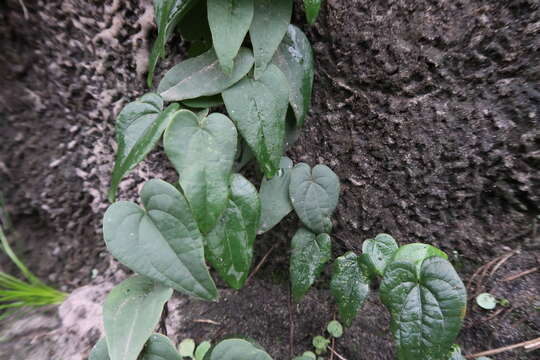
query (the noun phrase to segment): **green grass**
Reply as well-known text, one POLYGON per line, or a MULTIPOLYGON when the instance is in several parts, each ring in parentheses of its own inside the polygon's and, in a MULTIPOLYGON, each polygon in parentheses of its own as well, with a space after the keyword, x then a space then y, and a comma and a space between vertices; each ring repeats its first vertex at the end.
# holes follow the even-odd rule
POLYGON ((22 308, 29 307, 38 307, 48 305, 61 303, 67 295, 66 294, 46 285, 34 275, 30 271, 11 249, 4 232, 2 226, 0 226, 0 248, 10 259, 17 267, 21 273, 25 280, 22 280, 6 273, 0 271, 0 320, 10 316, 22 308))

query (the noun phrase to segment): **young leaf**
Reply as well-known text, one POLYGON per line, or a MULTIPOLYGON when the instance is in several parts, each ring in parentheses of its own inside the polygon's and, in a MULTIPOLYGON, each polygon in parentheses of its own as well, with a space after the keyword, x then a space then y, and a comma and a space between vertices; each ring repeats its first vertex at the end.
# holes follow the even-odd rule
POLYGON ((364 274, 359 265, 357 256, 353 252, 349 252, 335 260, 331 283, 331 293, 337 301, 340 318, 343 324, 347 327, 351 326, 352 322, 356 316, 359 309, 361 308, 369 293, 369 278, 364 274))
POLYGON ((488 293, 480 293, 476 298, 476 303, 482 308, 486 310, 491 310, 495 308, 497 304, 497 300, 496 299, 492 294, 488 293))
POLYGON ((239 289, 243 286, 250 270, 253 254, 253 247, 260 214, 260 203, 258 194, 256 189, 249 181, 239 174, 232 174, 231 179, 231 195, 228 206, 219 222, 206 238, 207 259, 222 277, 232 288, 239 289))
POLYGON ((158 91, 165 101, 178 101, 206 96, 217 95, 236 83, 246 75, 253 66, 253 56, 250 50, 245 48, 241 48, 234 62, 234 68, 230 75, 223 73, 219 66, 219 62, 213 49, 199 56, 185 60, 172 68, 165 74, 158 87, 158 91))
POLYGON ((195 351, 195 360, 204 360, 204 357, 211 347, 211 343, 208 341, 202 341, 197 347, 195 351))
POLYGON ((289 191, 290 197, 294 208, 301 221, 310 229, 316 233, 330 232, 332 225, 330 217, 337 205, 339 196, 340 188, 339 178, 331 169, 324 165, 318 165, 311 169, 306 163, 298 163, 292 170, 289 191))
POLYGON ((165 55, 165 45, 173 32, 176 26, 185 15, 198 0, 154 0, 154 10, 156 22, 158 29, 158 36, 153 46, 149 59, 149 67, 147 81, 148 87, 152 87, 155 68, 160 57, 163 58, 165 55))
POLYGON ((207 0, 208 12, 208 19, 212 35, 214 48, 219 59, 221 67, 226 74, 231 74, 233 67, 233 61, 236 56, 249 29, 253 18, 253 0, 207 0))
POLYGON ((322 270, 324 265, 331 257, 331 237, 327 234, 321 234, 317 235, 306 229, 300 228, 293 237, 291 247, 290 275, 292 290, 292 294, 295 301, 299 301, 307 292, 322 270))
POLYGON ((120 113, 116 121, 116 139, 118 146, 115 163, 112 175, 111 186, 109 192, 109 199, 111 203, 115 201, 117 188, 123 176, 145 158, 148 153, 155 147, 167 125, 178 108, 178 104, 172 104, 163 112, 163 101, 158 94, 148 93, 136 101, 128 104, 120 113))
POLYGON ((265 351, 246 340, 242 339, 231 338, 231 339, 224 340, 219 343, 209 350, 205 357, 205 360, 273 360, 265 351))
POLYGON ((192 358, 194 354, 195 346, 195 342, 193 339, 189 338, 181 341, 178 347, 179 354, 183 357, 188 357, 192 358))
POLYGON ((333 320, 329 322, 327 326, 327 330, 330 335, 335 338, 338 338, 342 336, 343 334, 343 329, 342 324, 335 320, 333 320))
POLYGON ((265 71, 286 32, 291 19, 293 0, 254 0, 254 15, 249 31, 255 58, 255 79, 259 79, 265 71))
POLYGON ((270 65, 258 80, 249 77, 245 78, 230 88, 224 91, 222 95, 228 112, 255 155, 265 174, 268 178, 273 177, 279 168, 280 159, 284 150, 285 119, 288 103, 288 93, 287 80, 281 71, 274 65, 270 65))
POLYGON ((416 264, 417 269, 419 272, 423 261, 428 257, 437 256, 443 259, 448 259, 447 255, 439 249, 433 246, 427 244, 421 243, 413 243, 402 246, 395 252, 391 262, 398 262, 402 261, 409 262, 416 264))
POLYGON ((193 108, 209 108, 223 105, 223 100, 221 96, 222 95, 215 95, 213 96, 201 97, 194 99, 190 99, 182 101, 182 104, 188 107, 193 108))
POLYGON ((310 106, 314 74, 314 64, 312 48, 305 34, 297 27, 293 25, 289 25, 287 32, 276 52, 272 61, 284 74, 288 81, 290 91, 289 94, 289 101, 296 118, 296 127, 302 127, 310 106))
POLYGON ((203 240, 188 204, 183 195, 173 186, 161 180, 150 180, 143 186, 141 197, 145 210, 130 202, 120 201, 110 206, 104 216, 103 232, 105 241, 109 250, 115 258, 135 272, 165 284, 183 293, 206 300, 214 300, 218 298, 217 290, 205 264, 204 259, 203 240))
POLYGON ((111 360, 136 360, 143 349, 144 345, 151 335, 160 318, 164 305, 172 295, 172 289, 141 276, 136 276, 126 280, 117 286, 108 294, 103 307, 103 319, 109 356, 111 360))
POLYGON ((368 239, 364 241, 362 245, 362 252, 368 256, 376 271, 382 277, 385 268, 392 258, 398 249, 398 246, 394 238, 389 235, 385 234, 379 234, 373 239, 368 239))
POLYGON ((399 360, 414 360, 418 359, 435 360, 446 360, 450 352, 453 341, 459 332, 466 309, 467 296, 465 288, 461 280, 450 263, 446 259, 434 256, 421 261, 419 272, 414 261, 393 261, 387 267, 380 288, 381 299, 391 312, 391 329, 397 344, 398 356, 399 360))
POLYGON ((310 25, 314 24, 318 16, 320 10, 321 4, 323 0, 304 0, 304 7, 306 15, 307 20, 310 25))
POLYGON ((110 358, 108 352, 107 343, 105 337, 103 337, 96 343, 92 349, 89 357, 88 360, 110 360, 110 358))
POLYGON ((234 125, 225 115, 214 113, 203 119, 199 119, 195 113, 186 110, 182 110, 176 113, 164 135, 164 147, 167 155, 180 175, 180 184, 202 233, 206 234, 213 229, 228 203, 230 175, 235 156, 237 144, 237 133, 234 125))
POLYGON ((271 229, 283 219, 293 208, 289 196, 289 187, 291 172, 293 165, 292 160, 287 157, 282 157, 279 165, 280 169, 274 177, 268 180, 264 177, 260 186, 261 212, 260 223, 258 233, 261 234, 271 229))
POLYGON ((150 337, 147 342, 141 356, 140 360, 182 360, 182 358, 169 338, 157 333, 153 333, 150 337))

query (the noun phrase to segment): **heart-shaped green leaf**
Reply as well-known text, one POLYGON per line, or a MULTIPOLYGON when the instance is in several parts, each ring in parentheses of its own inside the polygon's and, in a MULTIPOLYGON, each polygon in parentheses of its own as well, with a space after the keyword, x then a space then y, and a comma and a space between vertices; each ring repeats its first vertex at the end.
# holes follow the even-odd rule
POLYGON ((220 342, 207 352, 204 360, 273 360, 264 350, 259 347, 254 345, 247 340, 231 338, 220 342))
POLYGON ((189 206, 183 195, 173 186, 161 180, 151 180, 145 183, 141 192, 141 197, 145 210, 130 202, 120 201, 110 206, 104 216, 103 232, 105 241, 109 250, 115 258, 135 272, 163 283, 181 292, 201 299, 214 300, 218 297, 217 290, 205 264, 204 257, 203 240, 189 206))
POLYGON ((209 108, 223 105, 223 100, 221 96, 222 95, 216 95, 212 96, 202 97, 194 99, 190 99, 182 101, 182 104, 188 107, 193 108, 199 109, 202 108, 209 108))
POLYGON ((331 237, 327 234, 321 234, 317 235, 301 227, 295 234, 292 240, 291 248, 290 271, 290 277, 292 289, 292 294, 295 301, 299 301, 304 296, 320 274, 325 263, 331 259, 331 237))
MULTIPOLYGON (((171 341, 166 337, 160 334, 154 333, 148 339, 138 359, 143 360, 181 360, 182 358, 175 348, 171 341)), ((102 337, 94 347, 90 355, 89 360, 110 360, 108 352, 106 339, 102 337)))
POLYGON ((262 76, 266 69, 283 38, 291 21, 293 0, 254 0, 254 15, 249 32, 255 59, 255 80, 262 76))
POLYGON ((323 0, 304 0, 304 7, 306 15, 307 20, 310 25, 315 23, 316 20, 318 16, 320 10, 321 4, 323 0))
POLYGON ((226 74, 231 74, 233 67, 233 61, 236 56, 249 29, 253 18, 253 0, 207 0, 208 12, 208 19, 212 35, 214 48, 219 60, 221 67, 226 74))
POLYGON ((213 49, 210 50, 199 56, 185 60, 172 68, 165 74, 158 87, 158 91, 165 101, 178 101, 206 96, 217 95, 236 83, 246 75, 253 66, 253 56, 250 50, 242 47, 234 61, 234 67, 232 72, 228 75, 222 72, 218 59, 213 49))
POLYGON ((158 36, 153 46, 149 59, 149 67, 147 81, 148 87, 152 87, 153 81, 153 77, 157 63, 160 58, 164 58, 165 54, 165 45, 173 32, 176 26, 186 14, 199 0, 154 0, 154 10, 156 22, 158 30, 158 36))
POLYGON ((88 360, 110 360, 110 358, 108 352, 107 343, 105 338, 103 337, 96 343, 92 349, 88 360))
POLYGON ((227 207, 222 217, 216 226, 206 237, 207 259, 222 277, 232 288, 239 289, 243 286, 250 270, 253 254, 253 247, 260 214, 260 203, 258 194, 256 189, 249 181, 239 174, 232 174, 231 179, 231 196, 227 207))
POLYGON ((276 175, 270 179, 263 178, 260 188, 261 210, 260 224, 258 233, 261 234, 271 229, 283 219, 287 214, 291 212, 293 208, 289 196, 289 187, 291 172, 293 165, 292 160, 287 157, 282 157, 279 165, 280 169, 276 175))
POLYGON ((288 87, 286 78, 276 66, 271 64, 258 80, 249 77, 245 78, 230 88, 224 91, 222 95, 228 112, 237 126, 239 131, 252 150, 265 174, 269 178, 273 177, 278 170, 281 157, 284 150, 285 120, 288 103, 288 87))
POLYGON ((379 234, 373 239, 368 239, 363 242, 362 249, 363 253, 369 256, 370 260, 374 267, 377 273, 382 276, 385 268, 392 258, 398 249, 398 245, 394 239, 394 238, 387 234, 379 234))
POLYGON ((396 262, 410 262, 416 264, 417 270, 419 272, 423 261, 429 257, 436 256, 440 257, 444 259, 448 259, 448 256, 444 252, 437 248, 433 246, 427 244, 421 243, 413 243, 402 246, 395 252, 393 257, 391 261, 396 262))
POLYGON ((111 360, 136 360, 143 349, 144 345, 151 335, 160 318, 164 305, 172 295, 172 289, 143 276, 135 276, 124 281, 118 285, 108 294, 103 307, 103 319, 109 356, 111 360))
POLYGON ((324 165, 318 165, 311 169, 306 163, 298 163, 292 170, 289 192, 293 207, 302 222, 315 233, 329 233, 332 227, 332 223, 330 217, 337 205, 339 196, 340 188, 339 178, 331 169, 324 165))
POLYGON ((287 32, 275 54, 272 62, 277 65, 287 78, 290 90, 289 95, 289 101, 296 117, 296 123, 297 127, 302 127, 310 106, 314 74, 314 65, 312 48, 305 34, 297 27, 293 25, 289 25, 287 32))
POLYGON ((229 193, 229 180, 237 146, 237 132, 235 126, 226 116, 216 113, 211 114, 205 118, 201 119, 191 111, 181 110, 176 113, 164 135, 164 147, 167 155, 180 175, 180 183, 184 193, 189 202, 194 216, 202 233, 206 234, 212 230, 225 209, 227 205, 229 193))
POLYGON ((116 139, 118 146, 114 169, 112 174, 111 187, 109 191, 109 201, 115 202, 117 188, 123 176, 145 158, 148 153, 155 147, 167 125, 178 108, 178 104, 172 104, 163 112, 163 101, 158 94, 148 93, 136 101, 132 102, 125 106, 118 116, 116 122, 116 139))
POLYGON ((369 294, 369 280, 362 270, 359 264, 357 255, 352 252, 348 252, 335 260, 331 282, 331 292, 335 299, 338 305, 339 315, 344 326, 349 327, 356 316, 358 311, 362 306, 369 294))
POLYGON ((391 312, 391 329, 397 345, 398 359, 403 360, 414 360, 418 359, 435 360, 446 360, 451 350, 452 343, 459 332, 466 309, 467 296, 465 288, 461 280, 450 263, 446 260, 437 256, 433 256, 422 261, 418 272, 417 265, 414 261, 393 261, 387 266, 380 288, 381 299, 391 312))

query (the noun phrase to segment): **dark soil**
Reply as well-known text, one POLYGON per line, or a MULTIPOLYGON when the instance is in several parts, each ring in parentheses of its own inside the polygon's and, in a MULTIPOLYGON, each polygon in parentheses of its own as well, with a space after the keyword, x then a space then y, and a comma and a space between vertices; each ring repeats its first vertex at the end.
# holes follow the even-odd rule
MULTIPOLYGON (((540 272, 503 282, 506 277, 540 266, 540 240, 536 217, 540 212, 540 6, 537 0, 490 1, 486 0, 326 0, 316 26, 307 27, 298 0, 293 21, 304 29, 312 42, 317 66, 312 108, 303 133, 289 154, 296 162, 327 163, 341 178, 342 194, 334 219, 334 256, 349 250, 360 252, 362 241, 381 232, 391 233, 400 243, 426 242, 444 249, 450 256, 466 283, 478 267, 501 255, 518 250, 491 275, 487 274, 470 292, 488 291, 511 302, 509 307, 497 313, 480 310, 472 301, 459 342, 467 354, 540 337, 540 272)), ((17 229, 28 241, 20 245, 22 255, 42 278, 69 291, 83 285, 117 281, 117 266, 104 249, 100 227, 114 152, 114 118, 123 105, 146 91, 143 79, 148 47, 156 35, 149 15, 150 1, 25 1, 29 16, 25 19, 19 0, 0 2, 0 164, 0 188, 5 194, 17 229)), ((278 244, 249 286, 237 293, 224 289, 219 304, 201 303, 178 296, 170 305, 168 333, 176 341, 186 337, 217 339, 233 332, 258 340, 277 359, 289 359, 290 312, 293 319, 294 349, 297 354, 309 349, 312 336, 320 334, 335 312, 328 291, 328 272, 300 304, 289 307, 287 281, 289 240, 298 225, 293 216, 272 231, 260 237, 256 246, 256 263, 274 244, 278 244)), ((393 359, 392 341, 388 331, 389 317, 374 291, 355 323, 335 345, 338 352, 348 359, 393 359)), ((120 195, 124 199, 136 199, 138 187, 146 180, 156 177, 174 181, 176 176, 158 150, 123 182, 120 195)), ((522 353, 518 351, 492 356, 496 359, 538 359, 539 352, 522 353)), ((182 57, 174 55, 159 65, 160 73, 182 57)), ((182 43, 177 40, 170 45, 173 54, 182 54, 182 43)))

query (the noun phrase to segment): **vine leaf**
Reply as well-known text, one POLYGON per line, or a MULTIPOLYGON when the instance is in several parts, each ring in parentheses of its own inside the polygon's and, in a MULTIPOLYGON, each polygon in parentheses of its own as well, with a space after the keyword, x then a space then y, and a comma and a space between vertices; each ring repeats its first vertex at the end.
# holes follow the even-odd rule
POLYGON ((108 294, 103 307, 103 317, 108 353, 112 360, 136 360, 143 349, 144 345, 152 334, 155 327, 159 321, 164 304, 172 297, 172 289, 142 276, 136 276, 126 280, 117 286, 108 294))
POLYGON ((230 74, 233 69, 233 61, 237 54, 250 27, 253 17, 254 10, 253 3, 254 0, 207 0, 208 12, 208 19, 212 35, 214 48, 220 63, 221 67, 226 74, 230 74))
POLYGON ((378 275, 382 276, 385 268, 392 258, 398 249, 398 245, 392 236, 385 234, 379 234, 373 239, 368 239, 363 242, 362 249, 363 253, 367 255, 371 263, 374 267, 378 275))
POLYGON ((318 165, 311 169, 306 163, 298 163, 292 170, 289 191, 290 197, 294 208, 301 221, 310 229, 316 233, 329 233, 331 229, 332 225, 330 217, 337 205, 339 196, 340 188, 339 178, 331 169, 324 165, 318 165))
POLYGON ((272 61, 276 65, 277 65, 287 78, 290 90, 289 95, 289 101, 296 117, 296 127, 302 127, 310 106, 314 75, 314 64, 312 48, 309 41, 303 32, 297 27, 293 25, 289 25, 287 32, 276 52, 272 61))
POLYGON ((258 233, 261 234, 271 229, 282 220, 285 216, 291 212, 293 208, 289 196, 289 185, 293 163, 291 159, 287 157, 282 157, 279 166, 280 169, 276 175, 270 179, 263 178, 260 188, 261 212, 260 223, 258 233))
MULTIPOLYGON (((153 333, 148 339, 139 357, 140 360, 182 360, 182 358, 172 343, 167 337, 157 333, 153 333)), ((91 352, 89 360, 110 360, 107 347, 107 343, 105 338, 101 338, 91 352)))
POLYGON ((304 0, 304 7, 306 15, 307 20, 310 25, 314 24, 319 14, 320 10, 321 4, 323 0, 304 0))
POLYGON ((180 109, 172 120, 164 135, 164 147, 167 155, 180 175, 180 184, 202 233, 206 234, 212 230, 228 204, 230 176, 237 146, 237 132, 233 123, 225 115, 214 113, 201 119, 191 111, 180 109))
POLYGON ((394 254, 392 261, 394 262, 398 262, 402 261, 414 263, 419 271, 424 260, 429 257, 435 256, 439 257, 443 259, 448 259, 448 256, 444 252, 437 248, 431 245, 422 243, 412 243, 400 247, 394 254))
POLYGON ((147 83, 148 87, 152 87, 153 83, 153 78, 156 66, 159 58, 164 58, 165 54, 165 46, 174 31, 175 27, 198 0, 154 0, 154 8, 155 18, 158 30, 158 36, 153 46, 149 59, 149 67, 147 79, 147 83))
POLYGON ((243 339, 231 338, 222 341, 210 349, 207 353, 204 359, 207 360, 273 360, 264 350, 248 341, 243 339))
POLYGON ((217 95, 236 83, 246 75, 253 66, 253 56, 250 50, 242 47, 234 61, 234 68, 230 74, 223 73, 219 66, 219 62, 214 50, 212 49, 196 57, 188 59, 176 65, 165 74, 158 87, 158 91, 165 101, 179 101, 206 96, 217 95))
POLYGON ((104 216, 103 232, 107 247, 113 256, 133 271, 169 286, 183 293, 205 300, 216 300, 218 296, 217 290, 205 264, 204 259, 203 239, 198 229, 187 202, 182 194, 173 186, 163 181, 155 179, 145 183, 140 195, 145 209, 141 208, 133 203, 124 201, 117 202, 110 206, 104 216))
POLYGON ((232 174, 231 179, 231 195, 225 212, 218 223, 206 238, 207 259, 231 288, 240 289, 246 281, 251 265, 253 256, 253 247, 260 215, 260 201, 256 188, 240 174, 232 174))
POLYGON ((274 54, 282 40, 291 21, 293 0, 254 0, 254 16, 249 31, 254 53, 255 61, 255 79, 259 79, 264 73, 274 54))
POLYGON ((460 329, 466 309, 466 290, 461 280, 448 260, 436 256, 422 260, 419 272, 416 265, 413 261, 394 261, 388 265, 380 289, 381 300, 387 306, 391 313, 391 329, 397 345, 398 359, 403 360, 423 359, 432 360, 446 360, 451 350, 452 344, 460 329))
POLYGON ((281 157, 284 150, 285 120, 288 104, 288 87, 286 78, 276 66, 271 64, 258 80, 250 77, 245 78, 230 88, 224 91, 222 95, 228 112, 235 123, 239 131, 253 152, 265 174, 269 178, 273 177, 278 171, 281 157))
POLYGON ((292 294, 295 301, 299 301, 304 296, 320 274, 325 263, 331 259, 331 237, 327 234, 321 234, 317 235, 306 229, 300 228, 293 237, 291 247, 290 273, 292 289, 292 294))
POLYGON ((340 318, 344 325, 349 327, 369 294, 369 280, 359 264, 357 255, 352 252, 349 252, 335 260, 331 282, 331 293, 337 301, 340 318))
POLYGON ((143 160, 146 156, 156 145, 175 112, 179 108, 178 104, 172 104, 163 111, 163 100, 159 95, 149 92, 136 101, 130 103, 123 108, 116 120, 116 139, 118 146, 115 163, 112 175, 111 184, 108 195, 110 202, 114 202, 116 198, 117 187, 125 174, 143 160))

